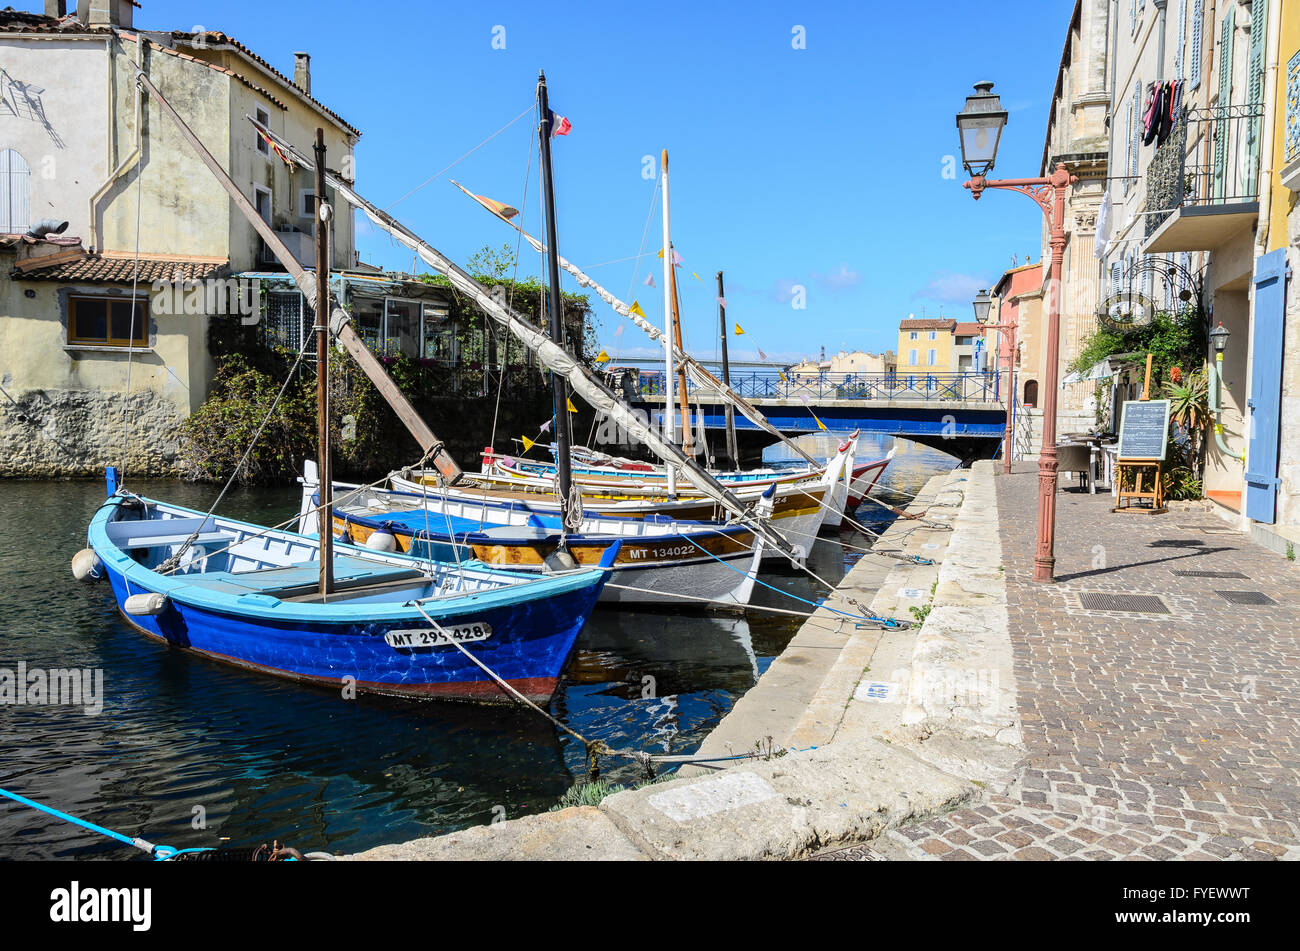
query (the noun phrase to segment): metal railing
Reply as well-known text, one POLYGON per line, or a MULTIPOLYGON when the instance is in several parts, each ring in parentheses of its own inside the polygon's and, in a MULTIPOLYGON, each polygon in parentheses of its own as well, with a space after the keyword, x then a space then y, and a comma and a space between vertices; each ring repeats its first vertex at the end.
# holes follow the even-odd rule
POLYGON ((1204 206, 1254 202, 1258 199, 1260 137, 1262 133, 1263 103, 1246 104, 1188 109, 1156 152, 1146 171, 1146 236, 1153 234, 1173 212, 1184 206, 1204 206))
MULTIPOLYGON (((743 397, 752 400, 804 400, 818 402, 837 400, 867 401, 880 400, 951 401, 960 402, 997 402, 996 374, 989 372, 936 373, 914 372, 789 374, 775 370, 731 373, 731 388, 743 397)), ((641 373, 637 389, 642 396, 664 396, 663 373, 641 373)), ((688 380, 688 396, 692 399, 709 399, 714 390, 710 387, 700 387, 688 380)))

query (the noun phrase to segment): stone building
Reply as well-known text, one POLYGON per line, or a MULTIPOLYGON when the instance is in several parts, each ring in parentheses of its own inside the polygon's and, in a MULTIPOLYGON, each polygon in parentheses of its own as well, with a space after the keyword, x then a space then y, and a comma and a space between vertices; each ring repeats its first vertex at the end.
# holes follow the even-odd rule
POLYGON ((897 364, 899 374, 944 374, 956 370, 952 365, 953 332, 957 322, 950 318, 925 319, 909 318, 900 321, 897 364))
MULTIPOLYGON (((1076 358, 1097 325, 1095 316, 1102 267, 1095 255, 1097 220, 1109 173, 1107 119, 1110 104, 1108 44, 1111 0, 1077 0, 1071 17, 1049 112, 1040 175, 1047 176, 1062 162, 1080 180, 1067 192, 1065 218, 1067 240, 1061 278, 1058 380, 1065 376, 1065 368, 1076 358)), ((1088 428, 1095 420, 1094 388, 1087 384, 1063 386, 1058 399, 1058 433, 1088 428)), ((1049 229, 1045 219, 1042 233, 1043 261, 1050 261, 1049 229)), ((1049 270, 1044 268, 1044 281, 1049 280, 1049 270)))
POLYGON ((1234 511, 1241 510, 1246 442, 1252 282, 1260 211, 1260 166, 1269 16, 1278 12, 1279 0, 1137 0, 1113 23, 1111 56, 1113 63, 1110 163, 1113 224, 1105 260, 1104 288, 1110 297, 1136 302, 1127 309, 1136 316, 1180 309, 1179 293, 1192 287, 1204 311, 1229 331, 1235 344, 1224 354, 1222 430, 1211 439, 1204 484, 1207 495, 1234 511), (1146 119, 1153 94, 1172 82, 1175 120, 1151 135, 1146 119))
MULTIPOLYGON (((275 267, 257 235, 172 122, 134 81, 138 68, 158 87, 301 261, 313 260, 314 176, 285 164, 247 118, 252 117, 308 154, 317 128, 324 128, 330 165, 351 181, 358 130, 311 96, 309 56, 296 53, 293 80, 234 39, 219 32, 146 31, 135 27, 136 5, 128 0, 84 0, 73 13, 62 0, 48 0, 42 14, 0 10, 0 388, 0 475, 89 474, 114 461, 135 474, 174 471, 177 425, 203 400, 214 369, 207 345, 209 323, 217 319, 256 321, 254 293, 240 275, 275 267)), ((352 214, 339 213, 333 219, 333 265, 341 270, 355 264, 352 214)))

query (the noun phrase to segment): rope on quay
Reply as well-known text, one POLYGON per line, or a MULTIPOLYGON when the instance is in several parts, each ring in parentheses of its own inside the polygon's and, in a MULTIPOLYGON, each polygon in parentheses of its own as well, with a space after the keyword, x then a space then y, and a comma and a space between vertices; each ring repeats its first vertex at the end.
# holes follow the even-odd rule
POLYGON ((540 714, 561 730, 583 744, 586 756, 589 780, 599 777, 599 755, 605 755, 623 758, 639 763, 649 775, 653 775, 653 766, 658 763, 682 764, 696 762, 712 762, 727 759, 741 759, 767 757, 779 752, 796 752, 801 750, 790 749, 739 754, 728 757, 696 757, 692 755, 652 754, 642 751, 613 748, 601 740, 590 740, 553 716, 547 711, 523 695, 459 642, 452 637, 429 615, 420 601, 414 601, 414 605, 437 632, 450 644, 454 646, 498 684, 504 690, 524 705, 540 714))
POLYGON ((221 862, 260 861, 300 861, 318 859, 334 859, 327 853, 312 852, 304 854, 295 849, 275 842, 270 846, 264 844, 254 847, 228 849, 210 848, 177 849, 166 845, 156 845, 140 837, 133 838, 71 815, 0 787, 0 794, 16 802, 145 852, 157 861, 217 861, 221 862))

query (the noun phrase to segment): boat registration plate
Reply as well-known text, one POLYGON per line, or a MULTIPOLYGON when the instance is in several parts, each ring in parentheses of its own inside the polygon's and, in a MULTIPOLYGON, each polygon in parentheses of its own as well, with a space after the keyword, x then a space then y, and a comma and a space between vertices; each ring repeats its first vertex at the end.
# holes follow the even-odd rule
POLYGON ((383 635, 389 646, 396 648, 412 648, 442 646, 447 646, 452 644, 486 640, 492 636, 492 627, 484 622, 442 627, 441 631, 428 628, 390 630, 383 635))

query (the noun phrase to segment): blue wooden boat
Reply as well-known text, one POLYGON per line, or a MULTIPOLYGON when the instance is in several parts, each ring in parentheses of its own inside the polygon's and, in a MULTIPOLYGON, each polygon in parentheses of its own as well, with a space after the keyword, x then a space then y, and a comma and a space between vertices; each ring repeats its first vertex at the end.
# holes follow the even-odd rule
MULTIPOLYGON (((474 561, 459 564, 427 561, 336 543, 334 557, 335 591, 322 599, 318 589, 320 539, 266 528, 117 491, 110 468, 108 501, 94 515, 87 534, 91 554, 82 552, 80 576, 107 577, 124 618, 139 631, 173 645, 233 665, 298 681, 393 696, 488 701, 513 699, 467 652, 532 701, 548 703, 578 634, 599 597, 607 572, 597 569, 538 576, 493 569, 474 561), (183 547, 179 566, 166 574, 155 569, 183 547)), ((607 549, 600 568, 608 568, 619 554, 617 542, 607 549)))

